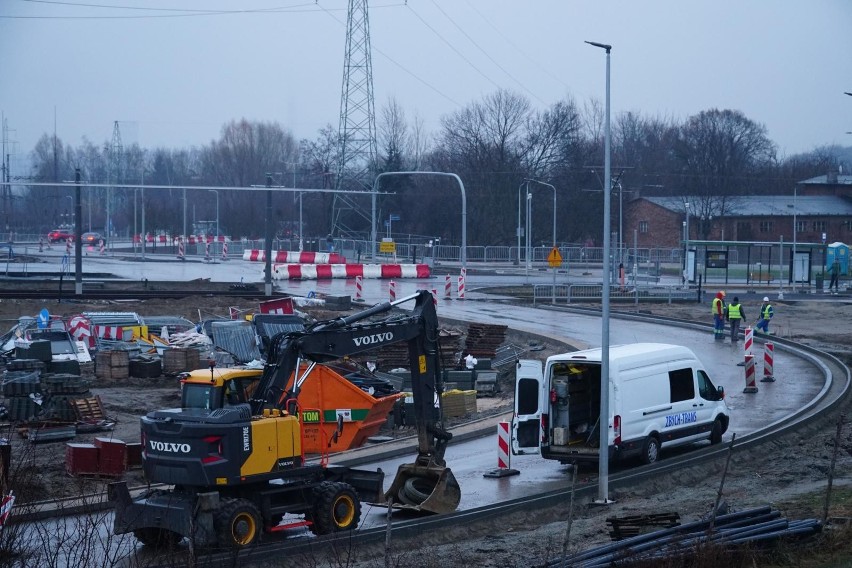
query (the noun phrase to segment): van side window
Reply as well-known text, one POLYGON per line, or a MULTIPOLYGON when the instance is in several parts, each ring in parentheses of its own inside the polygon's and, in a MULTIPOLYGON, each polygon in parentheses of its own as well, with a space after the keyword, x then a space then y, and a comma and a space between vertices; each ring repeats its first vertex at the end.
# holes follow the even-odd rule
POLYGON ((711 381, 704 371, 700 370, 697 373, 700 398, 711 401, 716 401, 721 400, 721 395, 711 381))
POLYGON ((517 411, 519 415, 529 415, 534 414, 538 411, 539 381, 532 379, 519 379, 517 389, 517 403, 518 409, 517 411))
POLYGON ((687 400, 692 400, 695 396, 695 390, 692 371, 692 368, 686 368, 669 371, 670 401, 672 403, 687 400))

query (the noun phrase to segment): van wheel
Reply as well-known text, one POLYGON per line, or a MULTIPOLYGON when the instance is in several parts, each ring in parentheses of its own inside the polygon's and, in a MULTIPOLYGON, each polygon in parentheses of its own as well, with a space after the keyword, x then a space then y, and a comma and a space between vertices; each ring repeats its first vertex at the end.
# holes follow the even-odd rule
POLYGON ((723 427, 721 421, 718 419, 716 419, 713 424, 710 434, 710 443, 714 445, 722 442, 723 427))
POLYGON ((660 445, 656 437, 650 436, 645 439, 640 457, 643 464, 651 464, 657 461, 659 457, 660 445))

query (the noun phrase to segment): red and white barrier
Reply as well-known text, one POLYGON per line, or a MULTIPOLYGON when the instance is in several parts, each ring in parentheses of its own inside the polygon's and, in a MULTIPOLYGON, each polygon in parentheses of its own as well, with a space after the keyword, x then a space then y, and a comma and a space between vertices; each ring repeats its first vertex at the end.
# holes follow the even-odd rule
POLYGON ((485 477, 496 478, 518 475, 519 471, 511 468, 510 435, 510 422, 506 421, 502 421, 497 423, 497 434, 498 450, 497 469, 493 470, 484 474, 485 477))
MULTIPOLYGON (((291 251, 278 251, 271 251, 272 262, 286 264, 290 263, 297 264, 346 264, 346 258, 338 253, 321 252, 291 251)), ((265 262, 265 250, 247 249, 243 253, 243 260, 255 262, 265 262)))
POLYGON ((459 300, 465 300, 465 278, 462 274, 458 278, 458 291, 457 296, 459 300))
POLYGON ((224 242, 223 245, 221 256, 222 260, 228 260, 228 246, 227 242, 224 242))
POLYGON ((68 331, 76 341, 84 341, 86 344, 91 346, 91 340, 92 334, 89 320, 82 316, 74 316, 69 321, 68 331))
POLYGON ((766 342, 764 346, 764 361, 763 368, 764 370, 761 382, 775 382, 774 373, 774 343, 770 342, 766 342))
POLYGON ((433 299, 433 305, 437 306, 438 304, 438 290, 434 288, 431 291, 431 292, 433 299))
POLYGON ((178 245, 178 251, 177 258, 181 260, 185 260, 185 246, 183 240, 179 240, 178 245))
POLYGON ((753 329, 749 326, 747 326, 744 331, 744 352, 747 354, 751 354, 753 345, 753 329))
POLYGON ((445 299, 451 299, 451 277, 448 273, 445 278, 445 291, 444 295, 445 299))
POLYGON ((392 304, 396 299, 396 285, 395 281, 391 280, 389 283, 389 300, 392 304))
POLYGON ((746 393, 758 393, 758 388, 755 382, 755 365, 754 356, 750 354, 745 354, 745 378, 746 386, 743 392, 746 393))
POLYGON ((105 241, 102 239, 100 239, 99 242, 99 253, 100 255, 104 255, 105 253, 105 241))
POLYGON ((363 302, 362 294, 363 284, 362 280, 362 276, 356 276, 355 279, 356 294, 355 301, 358 302, 363 302))
POLYGON ((274 279, 282 280, 289 279, 317 280, 326 279, 354 278, 358 277, 374 279, 407 278, 428 278, 430 274, 429 266, 424 264, 377 264, 373 265, 355 264, 275 264, 272 271, 274 279))
POLYGON ((16 498, 12 490, 5 496, 4 496, 0 502, 0 528, 2 528, 6 523, 9 517, 16 498))

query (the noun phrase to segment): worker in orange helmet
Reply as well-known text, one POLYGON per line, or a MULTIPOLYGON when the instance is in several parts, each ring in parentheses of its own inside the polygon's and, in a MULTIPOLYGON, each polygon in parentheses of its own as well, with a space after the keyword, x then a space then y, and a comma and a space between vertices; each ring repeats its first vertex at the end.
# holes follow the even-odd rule
POLYGON ((714 322, 714 339, 718 341, 724 340, 724 330, 726 310, 725 299, 725 291, 719 291, 712 301, 712 311, 714 322))

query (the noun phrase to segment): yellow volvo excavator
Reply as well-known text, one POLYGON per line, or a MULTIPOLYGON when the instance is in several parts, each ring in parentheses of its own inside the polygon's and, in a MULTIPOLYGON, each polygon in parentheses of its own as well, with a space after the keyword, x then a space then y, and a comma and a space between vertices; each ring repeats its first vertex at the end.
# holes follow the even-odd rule
POLYGON ((443 426, 440 401, 443 388, 436 312, 431 294, 424 290, 398 301, 382 303, 350 316, 319 322, 301 331, 285 332, 272 338, 261 377, 251 371, 193 373, 182 381, 181 408, 153 411, 141 419, 143 471, 149 483, 172 485, 132 498, 125 482, 110 484, 109 495, 115 506, 114 533, 133 533, 142 543, 154 546, 172 546, 186 536, 197 546, 245 547, 257 541, 262 533, 302 525, 319 534, 356 528, 360 520, 362 502, 386 503, 390 499, 396 507, 435 513, 454 512, 460 501, 460 486, 443 459, 446 446, 452 436, 443 426), (303 413, 298 401, 299 391, 315 365, 404 341, 408 344, 418 437, 416 461, 401 466, 387 494, 383 493, 384 472, 306 462, 302 449, 303 413), (414 300, 411 312, 392 312, 393 307, 414 300))

